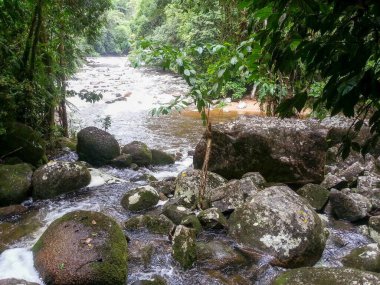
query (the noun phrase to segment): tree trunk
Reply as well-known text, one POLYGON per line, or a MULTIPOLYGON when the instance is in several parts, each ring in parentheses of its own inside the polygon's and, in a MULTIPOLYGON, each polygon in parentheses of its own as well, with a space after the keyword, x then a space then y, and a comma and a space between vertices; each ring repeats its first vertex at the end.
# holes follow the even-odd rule
POLYGON ((64 39, 62 35, 61 37, 61 42, 59 46, 60 64, 61 69, 61 73, 59 77, 59 80, 61 95, 59 106, 59 113, 61 125, 63 129, 63 134, 65 137, 69 137, 68 119, 67 115, 66 100, 66 76, 65 72, 64 47, 64 39))
POLYGON ((209 161, 211 153, 212 139, 212 126, 210 121, 209 120, 209 111, 208 109, 208 114, 206 118, 207 122, 206 139, 206 149, 205 156, 202 168, 202 173, 199 191, 198 206, 199 209, 203 209, 207 208, 206 191, 208 175, 208 169, 209 161))

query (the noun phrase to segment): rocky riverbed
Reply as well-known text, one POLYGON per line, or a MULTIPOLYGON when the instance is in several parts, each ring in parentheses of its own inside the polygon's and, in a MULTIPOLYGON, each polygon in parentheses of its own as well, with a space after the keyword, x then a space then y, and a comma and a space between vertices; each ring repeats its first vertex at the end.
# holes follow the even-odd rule
POLYGON ((148 113, 151 108, 186 90, 185 84, 175 76, 148 69, 133 70, 125 58, 103 59, 93 59, 70 83, 71 88, 79 91, 84 88, 105 93, 103 100, 92 105, 72 98, 77 107, 72 128, 78 130, 77 152, 64 147, 41 166, 36 163, 44 160, 43 154, 29 162, 36 165, 20 164, 17 159, 8 160, 8 164, 0 165, 0 284, 140 284, 229 284, 380 284, 380 258, 380 197, 378 193, 380 178, 378 152, 375 148, 366 158, 353 152, 345 162, 336 155, 342 135, 350 123, 337 117, 320 122, 313 120, 280 120, 273 118, 244 117, 232 122, 229 115, 218 118, 221 123, 213 128, 213 145, 207 187, 208 208, 201 211, 194 208, 200 183, 201 172, 195 168, 201 168, 203 147, 201 123, 192 117, 175 115, 161 118, 151 118, 148 113), (107 133, 99 128, 98 118, 110 114, 113 122, 107 133))

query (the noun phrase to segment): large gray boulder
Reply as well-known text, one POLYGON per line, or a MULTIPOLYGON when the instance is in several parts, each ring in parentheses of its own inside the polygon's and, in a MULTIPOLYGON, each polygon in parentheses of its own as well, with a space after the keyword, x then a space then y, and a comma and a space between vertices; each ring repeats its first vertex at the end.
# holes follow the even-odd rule
POLYGON ((371 203, 369 199, 362 195, 357 193, 352 193, 350 192, 346 193, 343 191, 339 191, 334 190, 330 194, 329 198, 333 212, 339 219, 344 219, 352 222, 357 221, 366 217, 371 209, 371 203))
POLYGON ((325 246, 327 235, 322 222, 318 215, 310 205, 302 198, 289 188, 285 186, 275 186, 265 189, 255 195, 251 201, 236 209, 232 214, 229 220, 229 234, 239 243, 248 248, 260 251, 274 257, 275 263, 283 267, 295 267, 313 265, 320 259, 325 246))
MULTIPOLYGON (((260 172, 268 182, 298 183, 302 184, 311 183, 319 183, 323 180, 326 151, 327 152, 326 131, 318 128, 301 120, 290 119, 282 120, 274 118, 243 118, 233 123, 217 125, 212 128, 212 146, 209 167, 209 171, 217 173, 228 179, 238 179, 248 172, 260 172)), ((198 144, 195 150, 194 161, 194 167, 199 170, 203 164, 206 146, 206 141, 204 137, 198 144)))
POLYGON ((356 284, 361 285, 376 285, 380 284, 380 276, 379 274, 348 268, 302 268, 290 270, 278 276, 271 285, 341 285, 356 284))
MULTIPOLYGON (((193 206, 199 194, 199 190, 201 182, 202 171, 189 169, 182 172, 177 176, 175 183, 175 197, 179 197, 183 198, 185 203, 189 206, 193 206)), ((208 175, 206 189, 206 195, 208 199, 212 194, 212 190, 225 184, 228 181, 216 173, 208 172, 208 175)))
POLYGON ((87 285, 94 284, 125 285, 127 274, 127 243, 123 231, 115 221, 101 213, 82 211, 76 211, 67 214, 52 223, 47 229, 32 249, 34 256, 34 264, 45 284, 66 285, 82 284, 87 285))
POLYGON ((102 130, 95 127, 87 127, 79 132, 77 135, 78 140, 77 147, 77 151, 80 159, 85 161, 95 166, 100 166, 108 163, 112 160, 120 155, 120 147, 118 142, 112 135, 107 132, 102 130))
POLYGON ((84 165, 77 163, 58 161, 52 161, 36 170, 33 175, 33 197, 39 199, 46 199, 53 198, 59 195, 78 190, 88 185, 91 180, 91 175, 88 169, 84 165))
POLYGON ((217 208, 223 212, 227 212, 232 211, 243 204, 248 201, 261 189, 253 183, 251 177, 247 177, 239 180, 233 180, 224 185, 217 188, 212 189, 210 194, 211 198, 210 198, 212 206, 217 208))
POLYGON ((15 165, 0 165, 0 206, 7 206, 13 204, 17 204, 22 202, 28 198, 28 192, 30 189, 32 183, 32 179, 33 171, 29 164, 19 164, 15 165))

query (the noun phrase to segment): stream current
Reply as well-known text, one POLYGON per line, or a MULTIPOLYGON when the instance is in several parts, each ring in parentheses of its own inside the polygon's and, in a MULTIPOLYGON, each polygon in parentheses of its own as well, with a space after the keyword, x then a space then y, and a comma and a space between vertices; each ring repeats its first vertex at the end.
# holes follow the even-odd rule
MULTIPOLYGON (((123 145, 136 140, 144 142, 151 148, 157 148, 177 155, 178 159, 174 165, 133 171, 129 169, 122 170, 109 167, 91 169, 92 175, 91 183, 86 189, 50 200, 25 202, 31 206, 31 213, 16 223, 14 227, 34 227, 31 233, 16 239, 10 243, 10 248, 0 255, 0 279, 16 278, 43 284, 34 268, 31 248, 51 222, 69 212, 76 210, 100 211, 114 218, 121 224, 133 215, 121 207, 120 202, 124 194, 138 185, 143 185, 149 183, 140 177, 145 173, 152 175, 159 179, 174 177, 183 170, 191 166, 192 162, 191 152, 202 135, 203 127, 200 119, 191 112, 187 112, 183 115, 175 114, 169 116, 155 117, 150 116, 150 110, 170 101, 175 97, 189 92, 186 83, 178 76, 149 68, 133 69, 126 57, 108 57, 106 58, 91 58, 68 83, 68 89, 79 92, 83 89, 103 93, 103 98, 94 104, 85 102, 76 97, 69 98, 71 129, 74 133, 87 126, 101 126, 106 116, 111 116, 111 125, 108 131, 123 145)), ((273 277, 284 269, 269 266, 263 259, 258 265, 233 272, 215 272, 196 267, 186 272, 180 269, 171 256, 171 244, 168 237, 150 234, 146 232, 127 232, 131 240, 130 248, 137 244, 151 244, 155 247, 150 265, 129 261, 128 285, 138 280, 149 279, 156 275, 164 277, 170 285, 225 284, 247 284, 232 281, 236 276, 240 276, 254 284, 269 284, 273 277)), ((362 234, 360 228, 345 222, 339 222, 338 226, 325 215, 329 227, 330 235, 323 257, 317 266, 341 266, 340 258, 354 248, 371 242, 362 234)), ((216 238, 234 245, 224 233, 205 233, 199 238, 204 241, 210 241, 216 238)), ((68 151, 54 158, 58 160, 77 161, 76 154, 68 151)), ((221 114, 216 117, 217 123, 233 119, 235 115, 221 114)))

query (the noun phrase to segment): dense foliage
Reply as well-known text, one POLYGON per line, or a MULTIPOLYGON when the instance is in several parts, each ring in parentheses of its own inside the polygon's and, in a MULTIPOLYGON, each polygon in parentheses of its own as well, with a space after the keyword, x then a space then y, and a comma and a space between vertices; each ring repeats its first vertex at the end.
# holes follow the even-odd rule
POLYGON ((0 116, 0 132, 5 132, 4 123, 14 120, 21 122, 41 131, 46 135, 50 137, 56 129, 55 118, 55 112, 58 111, 59 119, 63 128, 63 132, 67 135, 67 121, 65 100, 66 92, 65 84, 66 78, 75 71, 76 62, 80 54, 77 43, 84 38, 94 38, 102 22, 102 15, 108 9, 110 4, 109 0, 94 1, 84 0, 75 1, 67 0, 52 1, 44 0, 32 1, 0 0, 0 99, 1 103, 0 116))

